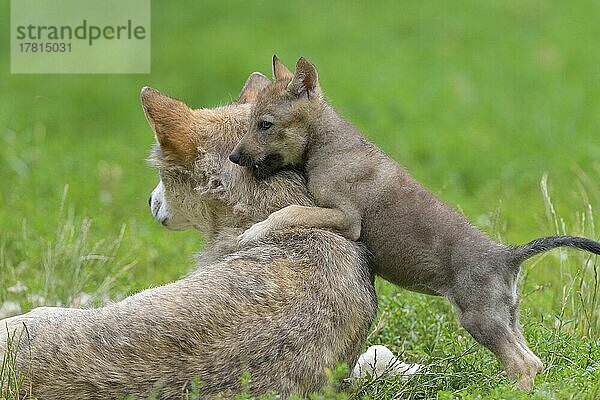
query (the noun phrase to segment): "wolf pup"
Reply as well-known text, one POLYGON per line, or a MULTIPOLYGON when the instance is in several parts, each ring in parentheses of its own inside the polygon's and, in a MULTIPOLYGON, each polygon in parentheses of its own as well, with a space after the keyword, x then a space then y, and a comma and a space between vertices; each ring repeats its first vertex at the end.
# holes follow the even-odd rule
POLYGON ((273 67, 275 81, 259 93, 252 111, 249 131, 230 155, 231 161, 251 168, 256 177, 263 178, 283 168, 300 167, 304 169, 308 187, 318 207, 291 205, 270 215, 266 220, 251 227, 240 238, 242 243, 258 239, 277 229, 293 227, 314 227, 330 229, 352 240, 362 239, 374 256, 375 272, 391 282, 410 290, 447 297, 457 311, 461 323, 477 341, 492 351, 502 363, 510 379, 516 380, 519 388, 530 391, 536 374, 543 369, 542 361, 527 347, 519 322, 517 283, 520 264, 530 257, 560 246, 569 246, 600 254, 600 244, 584 238, 565 236, 545 237, 517 247, 497 243, 473 226, 459 213, 443 202, 417 182, 408 172, 366 139, 328 104, 319 85, 316 67, 301 57, 293 74, 274 56, 273 67))
POLYGON ((141 95, 144 110, 158 140, 150 159, 159 171, 162 180, 151 195, 151 210, 156 219, 169 229, 197 228, 207 233, 207 250, 197 263, 198 268, 188 276, 175 282, 146 290, 104 307, 89 309, 42 307, 23 315, 0 321, 0 398, 41 398, 46 400, 121 399, 130 394, 136 398, 177 399, 188 398, 195 377, 201 381, 199 399, 231 398, 244 389, 239 378, 247 370, 252 378, 247 389, 254 397, 275 389, 284 399, 295 393, 304 397, 327 382, 326 368, 332 368, 338 363, 354 364, 362 350, 376 312, 376 300, 365 247, 325 230, 296 228, 277 232, 258 245, 238 249, 237 236, 252 224, 265 218, 272 212, 290 204, 312 205, 302 176, 286 172, 258 182, 251 174, 229 162, 228 155, 246 131, 253 92, 269 79, 255 74, 249 80, 236 104, 210 109, 195 110, 153 89, 143 88, 141 95), (7 333, 22 342, 7 347, 7 333), (12 382, 22 382, 17 388, 8 387, 12 382))

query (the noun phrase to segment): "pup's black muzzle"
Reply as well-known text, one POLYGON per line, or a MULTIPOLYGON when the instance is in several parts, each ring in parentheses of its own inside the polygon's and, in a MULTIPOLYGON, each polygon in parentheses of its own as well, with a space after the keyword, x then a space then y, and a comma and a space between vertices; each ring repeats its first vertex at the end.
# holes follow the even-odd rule
POLYGON ((232 162, 241 166, 248 167, 253 166, 255 163, 253 159, 249 156, 245 154, 243 154, 236 150, 234 150, 229 156, 229 160, 232 162))
POLYGON ((230 161, 244 167, 250 167, 255 178, 264 179, 270 176, 282 167, 282 156, 278 154, 269 154, 255 159, 247 155, 234 150, 229 156, 230 161))
POLYGON ((238 164, 241 157, 241 155, 239 152, 235 151, 233 151, 229 156, 229 160, 234 163, 238 164))

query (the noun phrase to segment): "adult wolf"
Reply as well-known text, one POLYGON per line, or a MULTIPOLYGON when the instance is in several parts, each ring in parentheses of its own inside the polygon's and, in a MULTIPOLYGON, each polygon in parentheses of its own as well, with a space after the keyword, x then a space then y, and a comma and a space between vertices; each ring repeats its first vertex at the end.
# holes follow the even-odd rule
POLYGON ((209 109, 195 110, 151 88, 143 88, 141 95, 144 110, 158 140, 150 159, 158 169, 162 180, 151 196, 152 213, 166 226, 174 229, 197 228, 207 233, 208 249, 198 257, 197 270, 175 283, 143 291, 120 302, 96 309, 38 308, 27 314, 0 321, 0 357, 6 352, 7 332, 22 339, 19 346, 10 350, 16 352, 15 373, 26 374, 22 389, 33 396, 45 399, 118 399, 130 394, 142 399, 152 395, 162 399, 181 398, 196 377, 202 382, 201 398, 230 397, 241 390, 240 377, 247 370, 251 375, 249 391, 256 395, 275 389, 285 398, 294 393, 302 395, 320 388, 326 381, 325 369, 339 363, 354 364, 363 348, 369 328, 376 314, 376 300, 365 248, 328 231, 309 229, 292 229, 279 231, 255 245, 238 248, 237 236, 253 223, 289 204, 312 205, 303 180, 298 174, 286 172, 260 182, 228 161, 227 156, 246 130, 250 107, 247 103, 268 80, 253 73, 235 104, 209 109))

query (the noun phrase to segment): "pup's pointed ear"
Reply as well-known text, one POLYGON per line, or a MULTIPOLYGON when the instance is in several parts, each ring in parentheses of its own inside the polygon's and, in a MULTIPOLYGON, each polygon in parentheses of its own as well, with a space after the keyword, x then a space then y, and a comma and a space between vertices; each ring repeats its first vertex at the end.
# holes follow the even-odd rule
POLYGON ((293 74, 279 59, 276 55, 273 55, 273 76, 275 81, 286 81, 292 79, 293 74))
POLYGON ((187 105, 180 101, 172 98, 155 89, 148 87, 143 87, 141 91, 141 101, 145 115, 155 134, 157 140, 164 154, 170 161, 188 165, 192 163, 195 159, 197 150, 193 138, 193 129, 192 129, 194 118, 193 111, 187 105))
POLYGON ((296 70, 292 80, 287 88, 290 93, 300 96, 301 94, 306 93, 308 97, 318 86, 318 76, 317 71, 313 64, 312 64, 301 56, 296 65, 296 70))
POLYGON ((249 77, 244 85, 238 98, 234 103, 240 104, 249 103, 254 101, 259 92, 263 90, 266 86, 270 84, 271 82, 267 77, 262 74, 258 72, 253 72, 249 77))

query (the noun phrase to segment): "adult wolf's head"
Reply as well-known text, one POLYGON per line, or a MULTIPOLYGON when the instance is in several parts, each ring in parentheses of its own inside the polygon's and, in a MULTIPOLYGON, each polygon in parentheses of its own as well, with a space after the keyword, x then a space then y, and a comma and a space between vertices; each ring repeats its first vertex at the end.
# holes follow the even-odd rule
POLYGON ((263 178, 272 174, 282 168, 301 164, 310 138, 310 131, 314 123, 318 119, 325 104, 318 80, 317 72, 314 66, 304 58, 300 58, 293 73, 274 55, 273 60, 273 69, 274 81, 259 93, 252 109, 248 131, 230 155, 230 160, 240 165, 250 167, 256 177, 263 178))
POLYGON ((272 212, 290 204, 310 204, 302 177, 291 173, 278 174, 271 179, 259 182, 246 170, 238 168, 228 161, 228 155, 247 130, 250 111, 250 102, 254 101, 256 94, 270 82, 267 78, 255 72, 249 77, 238 99, 231 104, 219 107, 193 110, 182 102, 165 95, 154 89, 145 86, 141 92, 141 101, 147 118, 154 131, 157 142, 149 159, 158 169, 161 180, 153 191, 149 201, 152 213, 156 219, 169 229, 178 230, 194 228, 213 235, 223 228, 245 228, 253 222, 264 219, 272 212))

